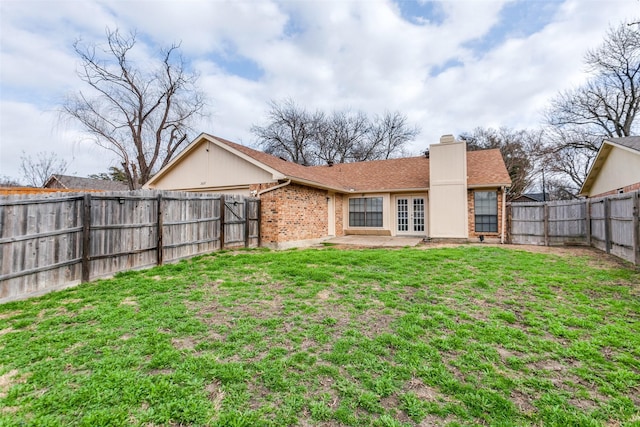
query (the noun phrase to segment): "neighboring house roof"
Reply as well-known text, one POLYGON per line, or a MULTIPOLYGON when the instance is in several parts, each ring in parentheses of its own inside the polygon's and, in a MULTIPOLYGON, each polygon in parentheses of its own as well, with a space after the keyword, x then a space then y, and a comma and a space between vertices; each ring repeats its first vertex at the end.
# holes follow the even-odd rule
POLYGON ((545 201, 545 197, 548 201, 548 194, 544 193, 525 193, 518 196, 519 197, 513 199, 512 202, 541 202, 545 201))
MULTIPOLYGON (((579 193, 581 195, 590 195, 591 191, 608 159, 613 150, 617 149, 632 156, 640 156, 640 136, 631 136, 633 137, 610 138, 604 140, 590 169, 579 193)), ((640 171, 635 171, 636 177, 640 181, 640 171)), ((635 183, 629 182, 626 185, 635 183)))
MULTIPOLYGON (((271 173, 279 179, 291 179, 292 181, 342 192, 365 192, 398 190, 429 189, 429 159, 424 156, 339 164, 318 166, 303 166, 233 142, 206 134, 201 134, 182 152, 152 178, 147 185, 152 184, 166 173, 201 142, 208 141, 235 153, 239 153, 247 160, 271 173)), ((499 149, 467 152, 468 187, 495 186, 509 186, 511 182, 499 149)))
POLYGON ((57 188, 77 190, 90 190, 113 191, 125 191, 129 190, 128 186, 122 182, 89 178, 54 174, 46 182, 43 187, 46 188, 57 188))

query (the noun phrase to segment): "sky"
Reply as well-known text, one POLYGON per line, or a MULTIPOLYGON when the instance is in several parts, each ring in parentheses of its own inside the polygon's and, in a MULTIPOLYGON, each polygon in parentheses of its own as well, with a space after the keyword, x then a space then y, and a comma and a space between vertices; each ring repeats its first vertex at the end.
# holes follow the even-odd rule
POLYGON ((207 98, 207 115, 196 125, 197 133, 205 132, 252 147, 257 143, 250 127, 265 124, 269 101, 289 99, 310 110, 360 110, 372 116, 398 110, 422 131, 407 149, 417 155, 445 134, 459 135, 479 127, 530 129, 540 127, 548 102, 560 91, 582 84, 587 78, 583 55, 600 44, 611 26, 640 17, 640 0, 449 0, 445 1, 367 0, 230 0, 1 0, 0 5, 0 176, 21 180, 20 157, 51 152, 68 163, 67 174, 81 176, 103 172, 120 163, 113 154, 92 142, 77 124, 59 115, 60 106, 68 95, 86 89, 77 74, 79 61, 73 50, 73 42, 104 44, 106 28, 138 32, 138 47, 150 54, 178 42, 190 69, 200 73, 199 83, 207 98))

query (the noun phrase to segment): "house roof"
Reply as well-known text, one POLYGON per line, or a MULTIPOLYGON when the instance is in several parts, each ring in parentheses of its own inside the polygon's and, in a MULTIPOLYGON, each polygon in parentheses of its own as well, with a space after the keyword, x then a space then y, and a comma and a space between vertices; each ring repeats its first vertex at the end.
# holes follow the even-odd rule
POLYGON ((633 136, 629 137, 611 138, 603 140, 603 142, 590 169, 579 193, 581 195, 588 195, 601 170, 613 148, 618 148, 636 155, 640 155, 640 136, 633 136))
MULTIPOLYGON (((192 143, 193 147, 186 149, 152 179, 150 183, 159 178, 200 142, 204 139, 240 153, 259 167, 278 172, 282 179, 291 179, 292 181, 342 192, 366 192, 400 190, 429 189, 429 159, 424 156, 339 164, 318 166, 303 166, 257 150, 218 137, 203 134, 192 143)), ((509 186, 511 182, 499 149, 472 151, 467 153, 468 187, 493 186, 509 186)))
POLYGON ((640 136, 632 136, 628 137, 613 138, 607 139, 605 141, 625 147, 636 151, 640 152, 640 136))
POLYGON ((549 198, 548 194, 544 193, 524 193, 517 197, 512 200, 512 202, 542 202, 549 198))
POLYGON ((63 175, 53 174, 42 187, 49 188, 57 183, 62 189, 85 190, 119 191, 127 191, 129 188, 125 183, 114 181, 63 175))

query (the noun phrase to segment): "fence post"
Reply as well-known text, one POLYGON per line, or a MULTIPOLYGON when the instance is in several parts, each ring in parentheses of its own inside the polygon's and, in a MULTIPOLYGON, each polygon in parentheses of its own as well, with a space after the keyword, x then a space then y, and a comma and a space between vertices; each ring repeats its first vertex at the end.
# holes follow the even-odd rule
POLYGON ((605 243, 606 253, 610 255, 611 243, 611 223, 610 200, 607 196, 604 201, 604 213, 605 239, 605 243))
POLYGON ((256 219, 257 223, 257 246, 260 247, 261 245, 261 199, 258 199, 254 202, 257 204, 256 211, 257 215, 256 219))
POLYGON ((591 232, 591 211, 590 213, 591 205, 590 200, 588 197, 585 201, 585 219, 586 223, 585 226, 587 242, 587 245, 590 246, 592 245, 591 232))
POLYGON ((226 196, 222 195, 219 200, 220 200, 220 219, 219 224, 220 230, 219 234, 220 238, 220 250, 224 249, 225 239, 225 218, 226 202, 225 197, 226 196))
POLYGON ((544 231, 544 242, 545 246, 549 246, 549 207, 547 202, 545 202, 543 206, 544 231))
POLYGON ((163 265, 163 211, 162 207, 163 203, 162 194, 161 192, 157 197, 157 265, 163 265))
POLYGON ((91 220, 91 197, 90 193, 86 193, 83 198, 82 235, 82 252, 81 275, 81 282, 88 282, 90 279, 90 242, 91 220))
POLYGON ((633 239, 634 261, 635 266, 640 264, 640 191, 636 191, 633 196, 633 239))
POLYGON ((249 207, 249 199, 245 197, 244 204, 244 232, 245 248, 249 248, 249 227, 250 229, 249 222, 250 224, 249 217, 250 210, 249 207))

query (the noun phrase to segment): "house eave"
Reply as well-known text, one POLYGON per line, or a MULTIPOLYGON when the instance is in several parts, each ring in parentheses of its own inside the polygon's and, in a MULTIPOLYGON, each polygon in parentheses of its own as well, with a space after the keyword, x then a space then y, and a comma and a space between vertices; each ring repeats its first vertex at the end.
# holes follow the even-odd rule
POLYGON ((511 182, 505 182, 501 183, 494 183, 478 184, 468 185, 467 188, 470 189, 491 188, 496 188, 503 187, 510 188, 511 186, 511 182))
POLYGON ((358 189, 356 188, 343 191, 347 194, 368 194, 391 193, 418 193, 427 192, 430 190, 425 187, 409 187, 407 188, 393 188, 371 189, 358 189))
POLYGON ((588 173, 578 194, 580 196, 584 196, 588 197, 592 187, 604 164, 614 146, 622 147, 617 144, 612 143, 606 140, 604 140, 588 173))
POLYGON ((284 176, 280 179, 287 179, 294 183, 316 188, 329 191, 336 192, 346 192, 344 188, 327 185, 314 181, 308 180, 301 178, 293 176, 284 176))

